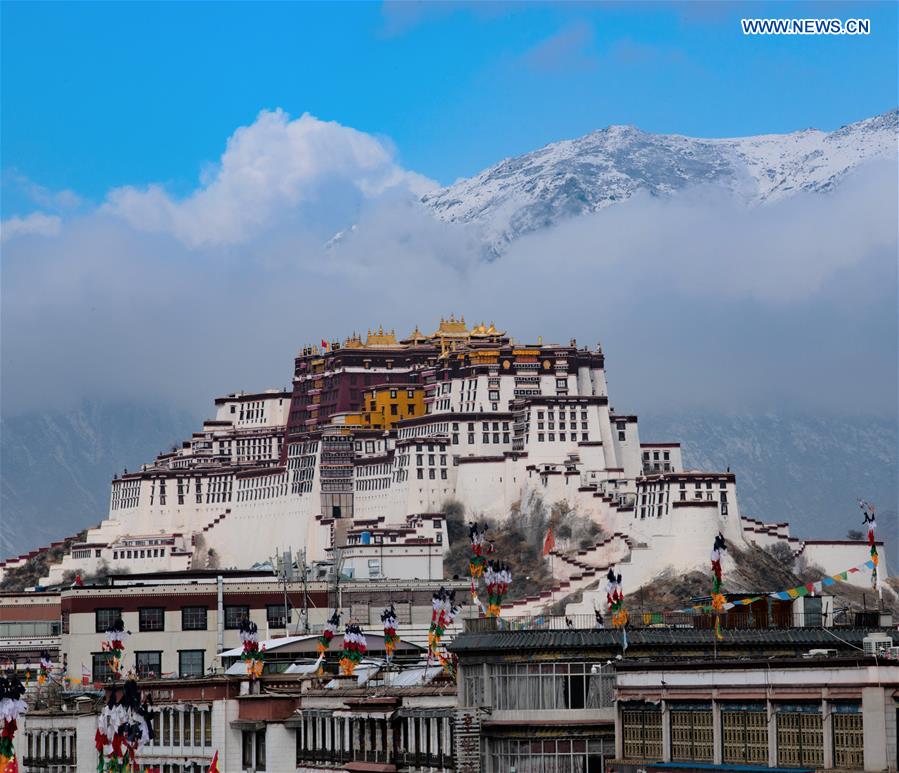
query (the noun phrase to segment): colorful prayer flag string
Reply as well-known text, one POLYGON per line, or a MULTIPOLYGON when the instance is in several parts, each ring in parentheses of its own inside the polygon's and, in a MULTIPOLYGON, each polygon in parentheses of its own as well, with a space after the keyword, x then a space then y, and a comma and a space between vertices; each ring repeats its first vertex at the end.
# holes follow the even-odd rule
POLYGON ((331 642, 335 635, 340 624, 341 613, 336 608, 327 622, 317 642, 317 649, 319 654, 325 653, 329 648, 331 642))
POLYGON ((2 725, 0 732, 0 771, 6 770, 8 765, 13 766, 13 770, 18 768, 15 761, 14 739, 17 728, 17 721, 22 713, 27 710, 27 705, 22 698, 25 694, 25 688, 13 671, 6 677, 0 677, 0 721, 2 725))
POLYGON ((486 568, 486 559, 484 554, 490 550, 486 539, 486 535, 488 528, 487 524, 479 525, 474 522, 469 522, 469 535, 473 554, 469 562, 470 574, 473 580, 477 580, 483 575, 486 568))
POLYGON ((118 617, 105 632, 105 639, 101 644, 102 650, 110 654, 110 668, 115 679, 119 679, 121 675, 120 666, 125 643, 130 635, 130 631, 126 631, 121 617, 118 617))
POLYGON ((720 622, 720 616, 726 607, 726 601, 722 591, 722 572, 721 563, 723 554, 726 550, 726 544, 723 536, 720 532, 715 538, 710 558, 712 567, 713 575, 711 602, 711 607, 715 614, 714 627, 715 635, 718 640, 723 639, 720 622))
POLYGON ((381 619, 383 624, 385 649, 388 658, 393 654, 399 641, 399 636, 397 635, 396 628, 397 623, 394 605, 392 603, 390 607, 384 610, 381 615, 381 619))
POLYGON ((49 677, 53 667, 49 652, 46 650, 42 650, 40 654, 40 661, 38 681, 39 685, 44 685, 49 677))
POLYGON ((432 619, 428 635, 428 662, 435 658, 449 673, 455 673, 455 662, 453 658, 449 657, 442 645, 442 639, 445 632, 453 623, 461 607, 455 603, 455 590, 448 591, 443 586, 432 595, 432 619))
POLYGON ((257 624, 245 618, 240 622, 239 631, 243 647, 241 659, 245 661, 247 676, 252 680, 261 676, 264 668, 264 649, 260 650, 259 645, 257 624))
POLYGON ((878 570, 879 564, 879 557, 876 545, 875 535, 876 523, 875 513, 876 509, 874 505, 863 500, 859 500, 859 505, 863 515, 863 523, 867 529, 867 537, 872 566, 872 589, 880 595, 882 591, 880 578, 878 570))
POLYGON ((350 623, 345 627, 344 638, 344 646, 342 656, 339 664, 342 675, 351 676, 367 651, 367 643, 366 638, 359 625, 355 623, 350 623))
POLYGON ((607 592, 607 610, 612 616, 612 625, 617 628, 622 628, 627 625, 629 618, 628 612, 624 606, 624 596, 622 586, 622 578, 620 573, 616 575, 613 569, 610 568, 607 575, 606 594, 607 592))
POLYGON ((149 696, 142 700, 135 678, 130 678, 125 682, 120 699, 116 687, 111 688, 110 697, 98 719, 98 728, 95 735, 95 745, 99 754, 97 769, 98 773, 126 773, 137 768, 136 757, 146 743, 154 738, 152 702, 149 696))
POLYGON ((500 617, 502 600, 506 594, 512 579, 511 572, 508 566, 501 562, 488 561, 485 573, 485 584, 487 588, 488 598, 486 617, 500 617))

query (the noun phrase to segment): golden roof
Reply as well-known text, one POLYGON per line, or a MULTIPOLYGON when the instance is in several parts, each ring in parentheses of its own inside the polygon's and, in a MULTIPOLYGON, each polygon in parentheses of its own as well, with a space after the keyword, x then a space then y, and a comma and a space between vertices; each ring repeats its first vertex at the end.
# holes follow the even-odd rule
POLYGON ((398 344, 394 329, 386 333, 381 325, 375 334, 369 329, 365 346, 394 346, 398 344))
POLYGON ((441 318, 439 326, 432 337, 468 337, 469 333, 463 315, 458 321, 453 314, 449 319, 441 318))
POLYGON ((348 348, 352 349, 357 348, 362 348, 363 344, 362 343, 361 338, 355 331, 351 336, 346 339, 344 344, 344 348, 348 348))

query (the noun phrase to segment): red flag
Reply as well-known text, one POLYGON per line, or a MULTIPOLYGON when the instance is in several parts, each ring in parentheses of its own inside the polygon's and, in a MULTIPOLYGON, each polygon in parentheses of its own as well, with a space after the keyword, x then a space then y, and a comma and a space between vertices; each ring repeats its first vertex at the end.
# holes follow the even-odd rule
POLYGON ((322 348, 326 350, 329 348, 329 345, 327 341, 323 339, 322 338, 321 344, 322 348))
POLYGON ((76 575, 72 584, 70 587, 83 587, 83 582, 81 578, 80 574, 76 574, 76 575))
POLYGON ((221 773, 221 770, 218 765, 218 754, 217 750, 214 754, 209 771, 209 773, 221 773))
POLYGON ((553 532, 551 525, 547 533, 544 544, 543 549, 543 555, 546 556, 554 549, 555 545, 555 540, 553 532))

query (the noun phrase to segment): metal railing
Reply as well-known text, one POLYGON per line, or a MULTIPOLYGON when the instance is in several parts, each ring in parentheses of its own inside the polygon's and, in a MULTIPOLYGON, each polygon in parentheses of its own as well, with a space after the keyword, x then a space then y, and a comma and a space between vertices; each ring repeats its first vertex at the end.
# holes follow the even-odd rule
MULTIPOLYGON (((878 611, 829 610, 822 612, 790 612, 773 609, 759 613, 747 607, 742 610, 729 610, 720 616, 721 627, 725 630, 774 630, 812 628, 876 628, 880 626, 878 611)), ((475 633, 505 631, 571 630, 583 631, 611 628, 611 614, 603 614, 603 625, 599 624, 595 614, 558 615, 554 614, 536 614, 536 615, 493 618, 464 618, 464 633, 475 633)), ((648 629, 657 628, 711 630, 715 623, 715 615, 703 612, 647 611, 631 609, 629 613, 628 629, 648 629)))

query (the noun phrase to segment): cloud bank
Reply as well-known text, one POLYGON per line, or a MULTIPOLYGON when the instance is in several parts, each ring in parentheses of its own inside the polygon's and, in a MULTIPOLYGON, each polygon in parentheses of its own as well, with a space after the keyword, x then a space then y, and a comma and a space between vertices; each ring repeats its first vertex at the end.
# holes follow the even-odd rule
POLYGON ((862 169, 830 194, 802 194, 773 205, 748 209, 718 190, 694 189, 671 199, 640 197, 519 240, 500 260, 485 263, 478 233, 469 227, 436 221, 417 201, 430 181, 402 167, 389 142, 307 115, 295 120, 274 110, 233 134, 219 163, 187 198, 177 199, 160 187, 114 189, 101 206, 40 229, 4 224, 2 315, 3 412, 11 413, 75 402, 86 396, 170 402, 207 413, 212 396, 227 391, 289 385, 295 351, 305 344, 385 324, 404 336, 417 324, 426 329, 449 312, 494 322, 518 338, 604 343, 614 407, 634 411, 703 406, 734 411, 775 411, 787 408, 894 415, 897 394, 895 164, 879 163, 862 169))

